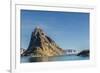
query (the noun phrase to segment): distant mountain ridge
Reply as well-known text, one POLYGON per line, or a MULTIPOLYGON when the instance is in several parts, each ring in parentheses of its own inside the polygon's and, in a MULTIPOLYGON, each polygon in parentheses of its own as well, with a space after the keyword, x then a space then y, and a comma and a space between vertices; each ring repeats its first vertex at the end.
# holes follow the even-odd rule
POLYGON ((36 27, 33 32, 32 32, 30 41, 29 45, 27 49, 23 54, 24 55, 38 56, 40 57, 43 56, 56 56, 63 55, 63 49, 58 46, 55 42, 55 41, 50 38, 50 37, 45 34, 43 30, 39 27, 36 27))

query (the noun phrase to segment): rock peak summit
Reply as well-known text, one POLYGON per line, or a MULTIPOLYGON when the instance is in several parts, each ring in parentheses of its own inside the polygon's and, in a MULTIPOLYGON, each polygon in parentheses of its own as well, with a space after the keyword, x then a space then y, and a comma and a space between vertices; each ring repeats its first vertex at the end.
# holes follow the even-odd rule
POLYGON ((31 37, 29 45, 27 49, 24 53, 24 55, 25 55, 40 56, 38 57, 43 56, 41 57, 46 56, 56 56, 64 54, 63 53, 63 52, 62 48, 59 47, 55 42, 55 41, 50 38, 50 37, 45 34, 45 33, 42 29, 42 27, 41 29, 38 25, 34 30, 31 35, 31 37))

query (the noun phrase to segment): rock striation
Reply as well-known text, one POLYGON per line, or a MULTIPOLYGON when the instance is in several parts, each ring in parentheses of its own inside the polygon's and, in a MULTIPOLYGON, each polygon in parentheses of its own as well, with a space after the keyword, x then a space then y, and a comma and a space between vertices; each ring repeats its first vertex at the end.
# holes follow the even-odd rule
POLYGON ((52 56, 56 56, 63 55, 63 49, 58 46, 55 42, 55 41, 50 38, 50 37, 45 34, 43 30, 39 27, 36 27, 33 32, 32 32, 30 41, 29 45, 27 49, 23 54, 26 55, 30 55, 34 57, 35 55, 35 57, 39 57, 52 56))

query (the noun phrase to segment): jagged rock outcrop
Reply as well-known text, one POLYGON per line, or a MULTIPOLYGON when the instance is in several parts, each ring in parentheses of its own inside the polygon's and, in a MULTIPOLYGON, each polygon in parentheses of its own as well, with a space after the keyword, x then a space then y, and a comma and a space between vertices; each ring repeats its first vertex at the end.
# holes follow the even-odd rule
POLYGON ((90 51, 88 50, 85 50, 81 51, 81 52, 76 55, 78 56, 89 57, 90 51))
POLYGON ((43 56, 41 57, 48 56, 56 56, 63 55, 63 49, 58 46, 55 42, 55 41, 50 38, 50 37, 46 35, 40 27, 36 27, 34 31, 33 33, 32 31, 30 42, 28 48, 24 53, 24 55, 28 55, 40 57, 43 56))
POLYGON ((21 56, 23 56, 25 51, 27 51, 23 48, 21 48, 20 51, 21 56))

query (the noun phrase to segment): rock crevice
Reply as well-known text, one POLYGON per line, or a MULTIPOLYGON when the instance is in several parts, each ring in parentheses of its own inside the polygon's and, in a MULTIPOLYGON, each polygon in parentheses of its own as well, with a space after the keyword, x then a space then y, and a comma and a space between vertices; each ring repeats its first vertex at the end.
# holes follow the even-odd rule
POLYGON ((27 49, 23 54, 26 55, 39 56, 39 57, 44 56, 54 56, 63 55, 63 49, 58 46, 55 42, 55 41, 50 38, 50 37, 46 35, 42 29, 40 27, 36 27, 34 31, 32 32, 30 41, 29 45, 27 49))

